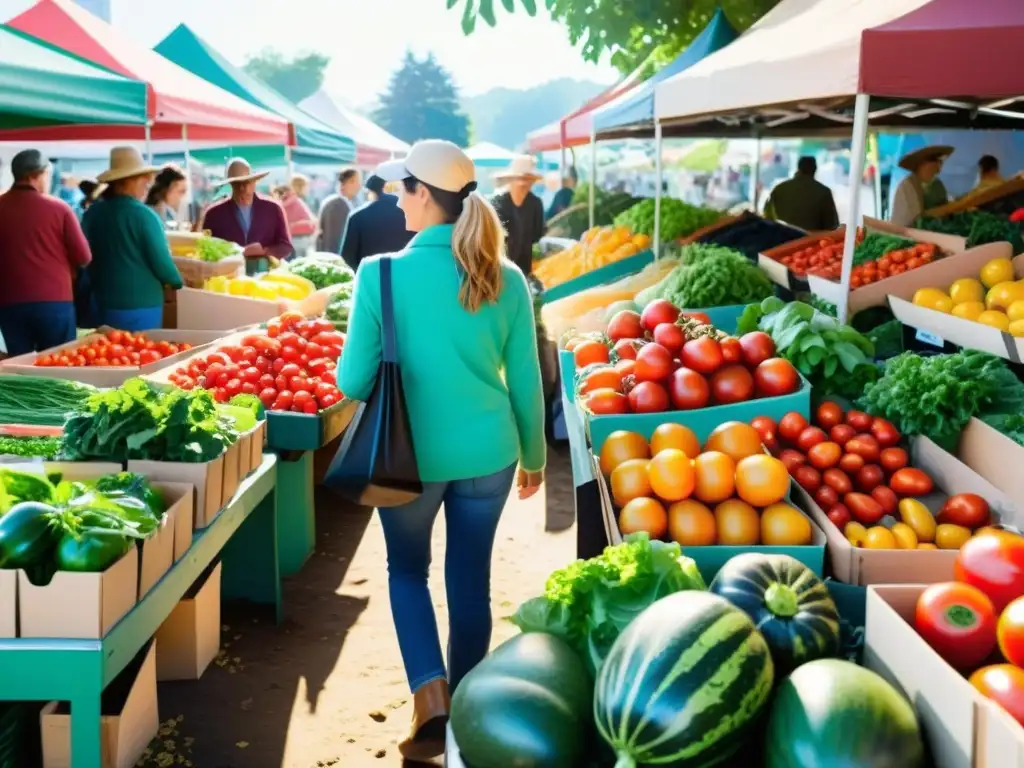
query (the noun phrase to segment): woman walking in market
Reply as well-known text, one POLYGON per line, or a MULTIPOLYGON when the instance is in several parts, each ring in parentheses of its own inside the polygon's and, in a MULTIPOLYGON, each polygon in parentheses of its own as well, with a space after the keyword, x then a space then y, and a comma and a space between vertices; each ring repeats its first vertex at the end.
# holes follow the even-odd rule
POLYGON ((514 482, 522 499, 534 495, 542 483, 546 455, 543 402, 532 301, 523 273, 504 257, 504 230, 491 204, 477 192, 473 161, 453 143, 431 140, 417 143, 405 159, 383 164, 376 172, 386 181, 402 182, 400 206, 415 237, 399 255, 366 257, 359 266, 345 351, 339 369, 338 386, 354 399, 367 400, 374 385, 381 354, 381 258, 391 258, 395 335, 415 454, 424 488, 422 495, 410 504, 379 510, 387 548, 391 609, 408 680, 414 695, 412 731, 398 747, 407 759, 424 760, 442 754, 451 691, 487 653, 491 637, 490 568, 495 531, 514 482), (450 627, 447 672, 428 586, 432 528, 442 503, 445 508, 446 537, 445 576, 450 627))
POLYGON ((303 175, 297 174, 292 177, 289 185, 282 185, 274 191, 284 211, 289 233, 296 257, 306 256, 312 247, 317 228, 317 220, 305 200, 309 186, 308 179, 303 175))
POLYGON ((187 192, 188 186, 186 176, 183 170, 173 165, 165 165, 157 174, 153 183, 146 196, 146 205, 155 211, 165 227, 176 227, 178 211, 187 192))
POLYGON ((116 147, 111 150, 109 169, 97 176, 97 181, 107 186, 100 199, 90 207, 83 218, 82 226, 94 257, 89 269, 89 279, 95 305, 97 323, 132 332, 161 328, 163 323, 164 285, 175 289, 182 288, 182 279, 172 260, 164 228, 158 216, 142 202, 153 182, 158 169, 147 164, 135 147, 116 147))

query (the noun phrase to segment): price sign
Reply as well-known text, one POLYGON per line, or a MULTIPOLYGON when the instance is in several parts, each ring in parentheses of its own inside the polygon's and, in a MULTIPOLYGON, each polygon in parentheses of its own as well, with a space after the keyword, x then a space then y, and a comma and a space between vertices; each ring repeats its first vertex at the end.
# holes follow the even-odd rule
POLYGON ((931 332, 923 330, 917 330, 915 336, 917 341, 941 348, 944 348, 944 340, 939 336, 931 332))

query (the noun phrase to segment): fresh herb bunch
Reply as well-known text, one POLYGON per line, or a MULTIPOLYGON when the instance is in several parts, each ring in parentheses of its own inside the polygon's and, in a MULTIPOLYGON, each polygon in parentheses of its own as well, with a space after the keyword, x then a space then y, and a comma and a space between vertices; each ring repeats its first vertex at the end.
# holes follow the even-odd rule
POLYGON ((174 387, 163 391, 142 378, 132 378, 118 388, 100 392, 89 398, 82 411, 72 416, 65 425, 65 453, 68 460, 75 461, 98 460, 123 462, 130 459, 143 459, 172 462, 202 463, 214 459, 239 437, 231 418, 221 414, 211 393, 201 389, 186 391, 174 387))
POLYGON ((866 332, 866 335, 875 347, 875 358, 879 360, 885 360, 900 354, 904 351, 903 346, 903 326, 899 320, 893 319, 880 324, 866 332))
POLYGON ((836 305, 811 293, 797 294, 796 299, 812 306, 819 311, 827 315, 834 317, 838 317, 838 310, 836 305))
MULTIPOLYGON (((722 216, 721 212, 708 208, 688 204, 682 201, 670 198, 662 198, 660 210, 660 227, 659 236, 664 242, 687 236, 715 222, 722 216)), ((634 234, 644 234, 654 237, 655 200, 648 197, 617 216, 614 221, 615 225, 628 227, 634 234)))
POLYGON ((208 236, 201 236, 196 242, 196 254, 201 261, 215 263, 232 256, 240 255, 241 249, 235 244, 216 237, 208 236))
POLYGON ((287 264, 287 269, 289 273, 305 278, 311 281, 318 290, 334 285, 354 282, 354 271, 341 261, 330 260, 320 257, 304 257, 292 261, 287 264))
POLYGON ((0 375, 0 423, 53 426, 63 426, 67 414, 82 407, 89 398, 98 391, 93 386, 64 379, 34 376, 0 375))
POLYGON ((689 309, 699 309, 747 303, 761 300, 773 294, 773 285, 762 270, 739 253, 731 249, 713 245, 691 244, 683 248, 679 259, 680 263, 659 286, 658 295, 679 307, 689 309))
POLYGON ((855 266, 878 260, 890 252, 914 247, 917 242, 899 236, 873 232, 866 235, 856 247, 853 262, 855 266))
POLYGON ((1016 414, 998 413, 1000 414, 985 414, 981 416, 981 420, 1011 439, 1020 445, 1024 446, 1024 415, 1016 414))
POLYGON ((22 436, 17 437, 11 436, 0 436, 0 455, 5 455, 27 457, 38 457, 49 460, 57 459, 61 451, 61 439, 56 437, 22 436))
POLYGON ((1009 369, 1003 360, 990 354, 973 350, 964 350, 956 353, 922 357, 912 353, 904 353, 887 361, 883 377, 868 385, 858 404, 871 414, 889 419, 904 435, 925 435, 946 450, 954 451, 961 433, 972 417, 982 417, 1000 414, 1018 414, 1024 411, 1024 386, 1009 369))
POLYGON ((352 290, 350 285, 345 285, 333 295, 325 310, 325 315, 326 319, 334 323, 337 329, 342 332, 346 332, 352 303, 352 290))
POLYGON ((741 335, 756 330, 767 332, 775 343, 778 355, 790 361, 810 382, 817 397, 833 395, 851 399, 860 395, 867 384, 878 377, 879 371, 872 361, 875 351, 870 339, 853 328, 803 302, 786 302, 776 297, 770 297, 760 303, 747 306, 739 320, 737 332, 741 335))
POLYGON ((1011 222, 1007 217, 980 210, 962 212, 943 217, 921 216, 915 223, 915 228, 964 237, 968 248, 994 242, 1010 242, 1015 253, 1024 252, 1024 244, 1020 223, 1011 222))

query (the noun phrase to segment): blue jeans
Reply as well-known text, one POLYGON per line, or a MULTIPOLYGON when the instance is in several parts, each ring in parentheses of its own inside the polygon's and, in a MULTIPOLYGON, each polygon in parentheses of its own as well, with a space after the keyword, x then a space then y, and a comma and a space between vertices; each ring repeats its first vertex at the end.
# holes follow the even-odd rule
POLYGON ((412 691, 433 680, 445 678, 445 664, 440 645, 435 613, 428 588, 432 527, 443 502, 445 509, 446 535, 445 578, 449 616, 448 677, 450 687, 453 692, 460 680, 488 653, 492 628, 490 600, 490 568, 495 532, 514 479, 516 469, 514 465, 490 475, 464 480, 424 484, 424 492, 419 498, 405 505, 379 510, 387 551, 391 609, 408 680, 412 691))
POLYGON ((131 309, 120 309, 98 308, 97 319, 101 325, 105 325, 118 330, 128 331, 132 333, 162 328, 163 318, 163 306, 131 309))
POLYGON ((3 337, 8 354, 14 356, 41 351, 69 343, 76 339, 76 324, 74 303, 69 302, 31 302, 0 307, 0 333, 3 337))

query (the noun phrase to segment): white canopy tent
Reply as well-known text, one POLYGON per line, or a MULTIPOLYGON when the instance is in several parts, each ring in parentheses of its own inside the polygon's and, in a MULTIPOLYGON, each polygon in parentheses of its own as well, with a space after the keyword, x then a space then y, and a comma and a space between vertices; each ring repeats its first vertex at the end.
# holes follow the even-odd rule
POLYGON ((300 108, 345 135, 353 138, 357 145, 357 164, 364 166, 374 166, 392 157, 404 155, 410 149, 410 145, 389 133, 372 121, 356 112, 338 104, 325 90, 321 89, 298 104, 300 108))

